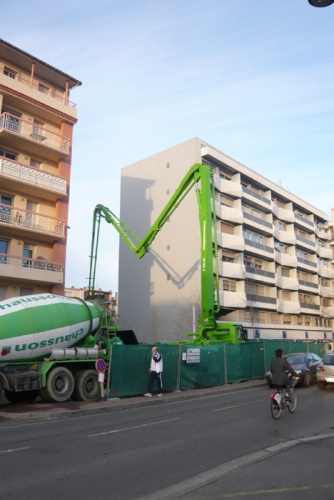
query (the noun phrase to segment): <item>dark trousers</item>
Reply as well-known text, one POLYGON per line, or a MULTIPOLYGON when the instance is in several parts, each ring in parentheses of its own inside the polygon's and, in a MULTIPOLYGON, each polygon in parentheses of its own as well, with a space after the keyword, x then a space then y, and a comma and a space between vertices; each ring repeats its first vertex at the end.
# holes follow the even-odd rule
POLYGON ((149 376, 148 387, 148 393, 152 393, 153 391, 153 385, 155 380, 157 380, 158 388, 158 392, 161 393, 162 391, 162 374, 155 371, 151 371, 149 376))

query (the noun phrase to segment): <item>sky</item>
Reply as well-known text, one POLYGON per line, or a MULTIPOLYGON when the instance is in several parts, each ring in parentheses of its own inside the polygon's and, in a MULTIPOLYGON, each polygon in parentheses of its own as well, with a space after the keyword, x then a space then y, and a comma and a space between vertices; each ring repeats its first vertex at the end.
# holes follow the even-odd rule
MULTIPOLYGON (((2 24, 1 38, 81 81, 82 85, 71 92, 70 100, 77 105, 78 121, 74 129, 66 273, 65 286, 85 287, 88 283, 93 212, 96 204, 104 204, 119 216, 121 168, 195 137, 199 138, 303 199, 328 215, 333 207, 334 121, 334 5, 324 8, 312 8, 306 0, 95 0, 78 0, 50 2, 46 0, 0 0, 1 13, 9 21, 2 24)), ((101 230, 96 281, 96 287, 117 292, 119 234, 107 223, 101 230)))

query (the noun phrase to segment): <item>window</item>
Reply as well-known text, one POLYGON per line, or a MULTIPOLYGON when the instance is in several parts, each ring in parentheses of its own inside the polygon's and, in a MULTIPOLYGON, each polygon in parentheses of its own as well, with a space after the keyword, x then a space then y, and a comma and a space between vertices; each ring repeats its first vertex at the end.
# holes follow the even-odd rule
POLYGON ((3 72, 3 74, 13 79, 15 79, 17 75, 17 72, 11 68, 6 66, 5 65, 3 72))
POLYGON ((33 257, 34 246, 27 243, 24 243, 23 253, 23 257, 25 258, 27 258, 22 260, 22 265, 25 267, 32 267, 32 260, 31 260, 33 257))
POLYGON ((46 138, 46 136, 44 134, 44 123, 37 121, 39 120, 34 119, 33 124, 33 131, 31 135, 30 136, 31 138, 40 142, 44 141, 46 138))
POLYGON ((223 279, 223 290, 225 291, 236 292, 236 282, 229 280, 227 280, 223 279))
POLYGON ((7 287, 2 285, 0 285, 0 301, 5 300, 6 298, 6 293, 7 287))
POLYGON ((278 221, 278 229, 283 231, 287 231, 287 225, 284 223, 280 221, 278 221))
POLYGON ((262 236, 258 234, 254 233, 249 230, 243 229, 243 235, 244 239, 252 241, 256 243, 261 244, 262 242, 262 236))
POLYGON ((6 151, 0 148, 0 156, 1 156, 8 159, 15 160, 16 162, 17 158, 17 154, 6 151))
POLYGON ((8 208, 12 206, 12 197, 5 195, 0 195, 0 221, 9 223, 12 219, 12 208, 8 208))
POLYGON ((281 269, 281 276, 284 277, 290 277, 290 269, 283 267, 281 269))
POLYGON ((0 239, 0 264, 6 264, 7 262, 8 246, 9 242, 6 240, 0 239))
POLYGON ((224 251, 222 255, 222 261, 224 262, 228 262, 233 263, 234 261, 234 254, 224 251))
POLYGON ((30 159, 30 166, 36 168, 40 169, 41 165, 41 162, 37 161, 33 159, 30 159))
POLYGON ((292 323, 292 316, 290 315, 283 315, 283 324, 287 324, 291 325, 292 323))
POLYGON ((20 290, 20 296, 32 295, 33 293, 33 288, 27 288, 21 287, 20 290))
POLYGON ((39 83, 38 86, 38 90, 43 93, 48 94, 50 90, 51 89, 47 86, 41 83, 39 83))

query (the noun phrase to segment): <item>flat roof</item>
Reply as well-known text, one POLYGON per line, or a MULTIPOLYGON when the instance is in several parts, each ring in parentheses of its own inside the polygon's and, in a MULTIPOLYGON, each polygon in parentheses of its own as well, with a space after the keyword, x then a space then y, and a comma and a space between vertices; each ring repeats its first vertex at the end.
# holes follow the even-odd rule
POLYGON ((29 71, 31 70, 31 62, 35 62, 35 72, 38 73, 48 80, 52 81, 61 87, 65 87, 65 83, 68 82, 69 88, 79 86, 83 83, 78 80, 58 69, 34 56, 18 48, 6 41, 0 38, 0 50, 3 57, 9 61, 16 61, 19 66, 29 71))

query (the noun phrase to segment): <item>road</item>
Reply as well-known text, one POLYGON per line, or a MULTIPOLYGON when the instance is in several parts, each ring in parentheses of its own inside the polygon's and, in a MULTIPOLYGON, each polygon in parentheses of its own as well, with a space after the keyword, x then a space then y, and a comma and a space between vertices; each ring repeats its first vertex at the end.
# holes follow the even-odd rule
POLYGON ((283 498, 287 500, 296 496, 296 491, 303 491, 303 499, 330 498, 334 483, 327 475, 334 442, 333 409, 334 390, 319 391, 316 387, 297 389, 298 407, 293 415, 286 411, 277 422, 271 416, 269 406, 269 389, 264 386, 243 389, 240 385, 236 390, 232 389, 190 400, 184 400, 120 411, 52 421, 4 423, 0 425, 1 497, 6 499, 63 500, 77 498, 81 500, 128 499, 215 498, 283 498))

